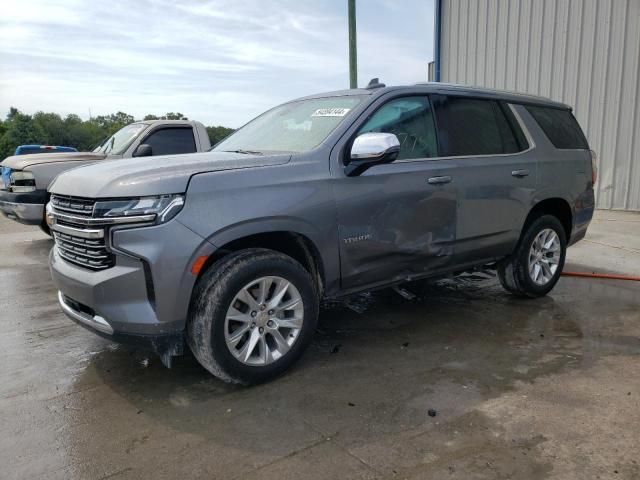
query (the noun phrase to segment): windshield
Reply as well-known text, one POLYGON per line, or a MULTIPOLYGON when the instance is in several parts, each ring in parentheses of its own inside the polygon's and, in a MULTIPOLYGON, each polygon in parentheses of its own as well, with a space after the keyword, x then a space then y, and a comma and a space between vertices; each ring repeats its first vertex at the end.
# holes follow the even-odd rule
POLYGON ((312 149, 319 145, 344 119, 351 109, 360 103, 362 96, 346 96, 342 97, 332 97, 304 100, 285 104, 268 111, 250 122, 215 147, 213 151, 235 151, 251 153, 256 152, 264 153, 269 152, 304 152, 312 149))
POLYGON ((122 154, 131 144, 135 139, 147 126, 146 124, 139 123, 135 123, 124 127, 102 143, 101 145, 94 150, 94 152, 106 154, 122 154))

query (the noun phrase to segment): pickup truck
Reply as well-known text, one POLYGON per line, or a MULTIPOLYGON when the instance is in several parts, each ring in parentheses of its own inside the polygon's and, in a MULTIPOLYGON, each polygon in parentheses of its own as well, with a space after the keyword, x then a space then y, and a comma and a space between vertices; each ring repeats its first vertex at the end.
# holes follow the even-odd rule
POLYGON ((7 217, 23 224, 38 225, 45 233, 49 234, 49 230, 44 218, 44 210, 49 197, 47 187, 57 175, 69 169, 104 160, 201 152, 209 150, 211 146, 205 126, 198 121, 174 120, 138 121, 124 127, 107 139, 92 152, 67 152, 61 153, 16 155, 8 157, 0 164, 0 211, 7 217))

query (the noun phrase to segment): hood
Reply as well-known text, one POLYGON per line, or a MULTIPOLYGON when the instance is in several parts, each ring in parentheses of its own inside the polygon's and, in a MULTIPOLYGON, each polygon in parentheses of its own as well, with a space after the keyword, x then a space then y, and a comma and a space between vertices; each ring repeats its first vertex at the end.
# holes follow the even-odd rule
POLYGON ((32 165, 54 163, 59 162, 82 161, 97 161, 106 158, 105 154, 89 152, 62 152, 58 153, 50 153, 32 154, 11 156, 2 161, 0 165, 16 170, 22 170, 32 165))
POLYGON ((50 192, 58 194, 91 198, 106 198, 131 197, 180 193, 185 192, 191 176, 202 173, 269 166, 287 163, 291 159, 291 154, 284 154, 264 156, 226 152, 205 152, 193 154, 113 160, 72 169, 59 175, 49 187, 50 192))

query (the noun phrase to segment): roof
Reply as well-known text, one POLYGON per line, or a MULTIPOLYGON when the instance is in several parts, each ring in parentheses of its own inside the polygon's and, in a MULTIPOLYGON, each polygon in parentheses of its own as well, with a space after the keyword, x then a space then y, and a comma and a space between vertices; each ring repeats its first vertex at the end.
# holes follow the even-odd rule
POLYGON ((192 120, 163 120, 157 119, 159 120, 144 120, 133 122, 134 123, 140 123, 150 125, 159 123, 162 124, 188 125, 194 125, 199 122, 192 120))
POLYGON ((304 100, 327 97, 357 95, 381 95, 389 92, 407 90, 416 91, 416 89, 429 93, 452 94, 486 98, 490 99, 503 100, 512 103, 541 105, 565 109, 572 109, 569 105, 540 96, 511 91, 498 90, 472 86, 435 82, 429 82, 427 83, 420 83, 413 85, 381 87, 369 89, 364 88, 334 91, 311 95, 293 100, 294 101, 304 100))
POLYGON ((504 90, 493 89, 476 86, 437 82, 416 83, 417 86, 424 86, 435 92, 444 93, 464 93, 472 95, 477 95, 504 100, 515 103, 543 104, 559 108, 572 109, 569 105, 541 96, 528 94, 520 92, 504 90))

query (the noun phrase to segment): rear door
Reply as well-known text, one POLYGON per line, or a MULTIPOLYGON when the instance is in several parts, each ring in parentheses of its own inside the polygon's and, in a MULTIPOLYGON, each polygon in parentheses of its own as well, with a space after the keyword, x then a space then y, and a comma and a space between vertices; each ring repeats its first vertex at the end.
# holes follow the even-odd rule
POLYGON ((358 177, 346 177, 341 166, 334 173, 334 189, 337 207, 342 283, 342 288, 346 290, 399 280, 429 271, 445 269, 451 264, 455 236, 456 202, 454 162, 447 159, 438 160, 436 133, 429 97, 425 95, 406 95, 389 99, 380 98, 369 114, 351 129, 342 150, 343 159, 348 156, 350 144, 357 135, 369 132, 394 133, 402 145, 398 159, 390 164, 374 166, 358 177))
POLYGON ((458 202, 455 255, 457 266, 508 255, 513 249, 518 240, 522 223, 529 211, 536 184, 537 164, 531 141, 527 138, 513 109, 508 105, 496 100, 452 95, 433 95, 432 100, 436 118, 441 155, 456 161, 457 168, 455 180, 458 191, 458 202))

